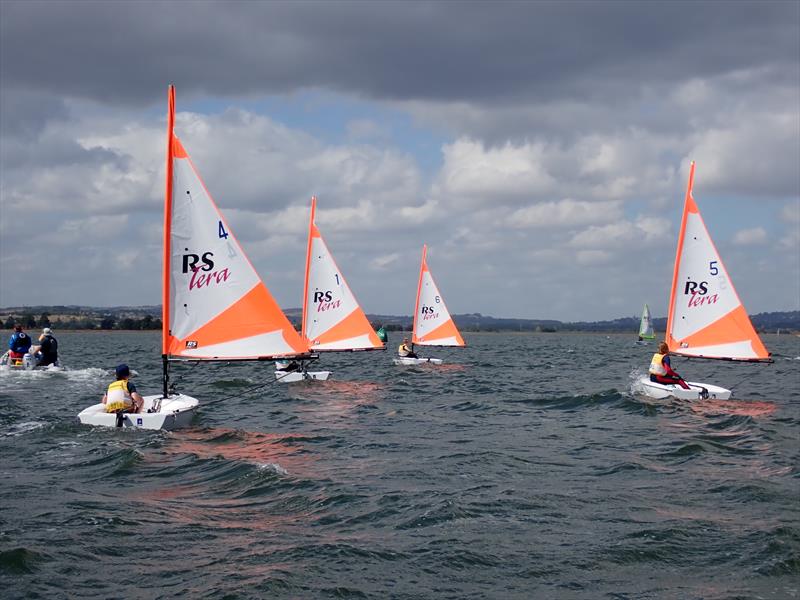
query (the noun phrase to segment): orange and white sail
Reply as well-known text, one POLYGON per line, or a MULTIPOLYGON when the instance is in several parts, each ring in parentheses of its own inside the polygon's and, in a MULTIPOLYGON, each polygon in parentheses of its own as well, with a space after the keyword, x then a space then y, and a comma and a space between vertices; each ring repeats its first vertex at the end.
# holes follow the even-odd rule
POLYGON ((175 108, 174 87, 170 85, 167 140, 167 174, 164 227, 163 336, 162 353, 167 356, 197 359, 254 359, 302 355, 307 353, 307 346, 292 326, 259 277, 203 183, 182 144, 174 132, 175 108))
POLYGON ((678 242, 667 324, 666 340, 671 352, 686 356, 746 361, 769 361, 769 354, 752 325, 710 236, 693 197, 692 188, 696 164, 692 162, 678 242))
POLYGON ((412 343, 418 345, 443 346, 465 346, 465 343, 456 326, 447 308, 436 284, 428 268, 426 258, 427 246, 423 245, 421 267, 418 285, 412 337, 412 343))
POLYGON ((316 198, 312 196, 305 275, 302 335, 311 351, 346 351, 384 349, 384 344, 380 341, 354 296, 331 254, 315 223, 316 198))

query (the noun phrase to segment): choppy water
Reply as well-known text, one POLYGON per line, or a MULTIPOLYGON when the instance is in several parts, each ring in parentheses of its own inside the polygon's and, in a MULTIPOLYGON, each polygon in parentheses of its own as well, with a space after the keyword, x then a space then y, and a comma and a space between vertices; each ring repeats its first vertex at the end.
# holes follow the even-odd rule
MULTIPOLYGON (((631 379, 644 371, 654 348, 634 346, 632 336, 467 334, 468 349, 437 352, 451 364, 438 368, 395 367, 389 353, 326 355, 321 366, 333 368, 336 381, 272 386, 244 398, 227 400, 201 410, 192 428, 170 433, 95 429, 75 424, 73 416, 100 396, 116 363, 125 360, 140 374, 136 381, 142 392, 157 393, 160 379, 159 336, 153 333, 61 334, 65 373, 0 372, 0 595, 4 598, 172 598, 676 598, 731 599, 800 597, 800 337, 766 337, 770 351, 786 355, 770 366, 675 360, 678 370, 691 379, 733 386, 738 400, 656 404, 630 395, 631 379)), ((180 389, 205 402, 243 392, 274 376, 266 364, 179 366, 180 389)))

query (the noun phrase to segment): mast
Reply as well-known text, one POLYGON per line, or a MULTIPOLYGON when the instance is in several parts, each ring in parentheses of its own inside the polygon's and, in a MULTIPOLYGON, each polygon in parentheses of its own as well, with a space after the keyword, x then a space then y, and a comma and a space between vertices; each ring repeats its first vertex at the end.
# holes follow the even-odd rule
POLYGON ((173 148, 175 100, 175 90, 174 85, 169 85, 168 92, 166 167, 165 202, 164 207, 162 277, 162 362, 163 398, 168 397, 168 345, 170 322, 170 277, 171 267, 170 263, 171 251, 171 224, 172 202, 173 172, 173 148))
POLYGON ((681 223, 680 227, 673 274, 668 310, 667 324, 665 334, 665 342, 672 348, 671 339, 675 305, 675 296, 678 284, 679 269, 689 209, 690 200, 692 196, 693 182, 695 167, 695 161, 690 162, 690 170, 681 223))
POLYGON ((426 257, 427 247, 425 243, 423 246, 421 262, 415 306, 414 313, 414 318, 412 328, 412 347, 414 342, 414 339, 417 335, 417 327, 418 321, 419 305, 422 288, 423 276, 426 266, 426 257))
POLYGON ((307 327, 308 311, 308 290, 312 248, 312 240, 315 217, 316 197, 312 195, 311 202, 311 207, 308 232, 307 250, 306 257, 304 284, 302 314, 301 321, 301 337, 307 344, 309 343, 307 327))

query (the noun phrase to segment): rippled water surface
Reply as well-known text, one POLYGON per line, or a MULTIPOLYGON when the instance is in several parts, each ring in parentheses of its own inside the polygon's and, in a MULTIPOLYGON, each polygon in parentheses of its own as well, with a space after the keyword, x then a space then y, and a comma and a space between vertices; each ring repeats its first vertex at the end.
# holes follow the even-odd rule
POLYGON ((427 352, 448 362, 439 368, 394 367, 390 352, 326 355, 320 363, 336 376, 330 382, 253 387, 274 378, 269 365, 249 363, 175 367, 180 390, 199 399, 202 407, 191 428, 169 433, 91 428, 76 424, 74 415, 100 397, 116 363, 126 361, 140 374, 135 380, 143 393, 159 392, 160 335, 152 333, 61 334, 65 373, 0 372, 0 597, 171 598, 677 598, 729 599, 800 598, 800 337, 767 335, 765 342, 779 356, 772 366, 676 359, 677 369, 690 379, 733 387, 736 400, 658 403, 631 395, 631 381, 645 370, 654 348, 633 345, 633 336, 466 334, 470 348, 427 352))

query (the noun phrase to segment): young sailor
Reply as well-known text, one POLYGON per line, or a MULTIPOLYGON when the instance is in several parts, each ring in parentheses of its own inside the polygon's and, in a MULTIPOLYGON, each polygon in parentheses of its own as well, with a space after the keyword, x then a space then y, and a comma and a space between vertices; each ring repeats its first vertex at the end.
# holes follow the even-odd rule
POLYGON ((299 369, 301 365, 297 361, 291 360, 276 360, 275 365, 276 371, 285 372, 289 372, 294 371, 299 369))
POLYGON ((413 358, 418 358, 417 354, 413 350, 413 344, 409 347, 409 343, 407 338, 404 338, 402 343, 398 348, 398 354, 400 357, 413 358))
POLYGON ((676 384, 685 389, 690 389, 690 387, 680 375, 671 368, 668 345, 663 341, 659 346, 658 351, 653 355, 649 369, 650 376, 650 380, 657 383, 666 384, 676 384))
POLYGON ((140 413, 143 407, 144 401, 143 397, 138 393, 133 383, 128 381, 131 375, 128 365, 121 364, 115 368, 116 380, 108 386, 108 389, 101 402, 106 405, 106 413, 122 412, 140 413))

